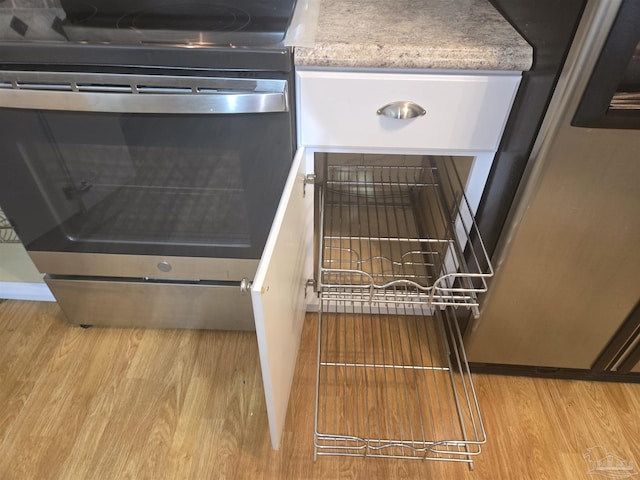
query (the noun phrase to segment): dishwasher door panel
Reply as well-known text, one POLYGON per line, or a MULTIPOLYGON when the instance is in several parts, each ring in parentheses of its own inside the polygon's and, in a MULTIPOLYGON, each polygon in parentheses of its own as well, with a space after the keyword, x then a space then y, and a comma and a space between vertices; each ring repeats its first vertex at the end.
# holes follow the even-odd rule
POLYGON ((606 44, 619 19, 619 8, 625 1, 593 1, 589 2, 531 155, 528 166, 493 259, 496 274, 481 305, 481 318, 468 329, 465 343, 470 362, 590 370, 632 310, 640 295, 640 251, 637 247, 640 231, 638 208, 640 204, 640 137, 637 130, 571 126, 575 113, 589 99, 585 92, 592 72, 597 72, 600 52, 607 52, 606 44))

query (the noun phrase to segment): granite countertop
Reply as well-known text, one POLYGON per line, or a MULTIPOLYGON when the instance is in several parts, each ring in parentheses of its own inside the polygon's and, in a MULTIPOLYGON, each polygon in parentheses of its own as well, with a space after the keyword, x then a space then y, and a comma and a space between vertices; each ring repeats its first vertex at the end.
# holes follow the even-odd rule
POLYGON ((295 64, 299 66, 418 69, 455 69, 523 71, 531 67, 533 56, 532 48, 487 0, 320 0, 317 28, 313 46, 295 47, 295 64))

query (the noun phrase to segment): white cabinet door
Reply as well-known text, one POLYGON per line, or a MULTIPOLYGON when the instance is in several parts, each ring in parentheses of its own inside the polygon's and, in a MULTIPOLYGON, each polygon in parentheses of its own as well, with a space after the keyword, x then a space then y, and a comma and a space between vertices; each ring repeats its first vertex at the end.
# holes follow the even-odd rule
POLYGON ((272 446, 277 451, 282 435, 306 307, 305 294, 306 277, 304 264, 308 261, 306 248, 308 229, 313 227, 313 218, 309 218, 308 212, 313 203, 313 188, 308 184, 304 197, 304 149, 301 148, 296 154, 251 290, 262 373, 272 446))

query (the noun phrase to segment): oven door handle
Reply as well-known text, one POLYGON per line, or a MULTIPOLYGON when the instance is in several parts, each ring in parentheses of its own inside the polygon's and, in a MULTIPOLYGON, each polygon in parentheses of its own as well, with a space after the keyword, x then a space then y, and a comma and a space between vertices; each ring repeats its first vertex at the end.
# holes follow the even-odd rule
POLYGON ((52 110, 87 112, 98 112, 146 114, 229 114, 285 112, 289 110, 286 93, 235 93, 213 94, 149 94, 58 92, 31 90, 30 91, 0 90, 0 107, 23 109, 52 110))
POLYGON ((23 109, 144 114, 235 114, 285 112, 290 110, 287 80, 195 77, 80 74, 73 74, 58 72, 44 74, 33 72, 0 72, 0 107, 23 109))

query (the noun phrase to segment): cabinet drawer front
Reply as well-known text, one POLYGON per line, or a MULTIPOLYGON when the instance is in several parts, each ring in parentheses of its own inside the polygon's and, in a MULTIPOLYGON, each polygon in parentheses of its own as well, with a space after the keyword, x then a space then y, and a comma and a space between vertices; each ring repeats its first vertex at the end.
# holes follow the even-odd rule
POLYGON ((298 88, 300 139, 302 145, 315 147, 382 148, 407 149, 494 151, 497 147, 520 80, 520 74, 491 76, 481 75, 439 75, 323 72, 302 70, 297 73, 298 88), (411 101, 425 109, 427 114, 408 119, 394 119, 377 113, 382 106, 399 101, 411 101))

